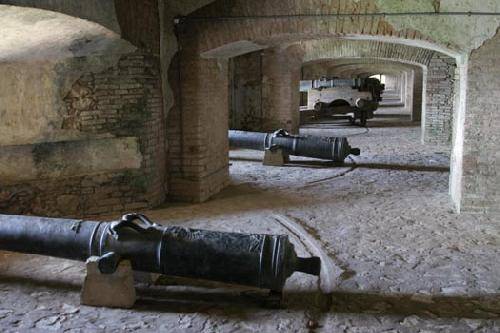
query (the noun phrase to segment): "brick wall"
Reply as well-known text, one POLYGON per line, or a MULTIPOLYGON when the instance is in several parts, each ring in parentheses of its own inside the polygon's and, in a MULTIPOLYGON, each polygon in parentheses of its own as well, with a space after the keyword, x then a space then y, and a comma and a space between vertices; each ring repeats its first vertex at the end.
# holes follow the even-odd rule
POLYGON ((495 37, 485 43, 471 54, 468 67, 467 102, 465 113, 465 125, 464 138, 461 210, 475 212, 500 213, 500 155, 498 145, 500 141, 500 114, 498 106, 500 105, 500 59, 498 55, 500 51, 500 32, 495 37))
POLYGON ((452 137, 454 102, 454 88, 456 63, 454 59, 436 52, 428 66, 427 77, 425 122, 423 130, 425 143, 433 144, 443 146, 450 146, 452 137))
POLYGON ((105 213, 122 212, 155 206, 162 202, 165 195, 164 182, 165 156, 163 115, 160 83, 159 58, 150 54, 139 51, 122 57, 117 65, 99 73, 85 73, 73 85, 67 95, 63 97, 67 108, 63 111, 61 127, 66 130, 80 133, 90 138, 123 137, 134 137, 138 138, 142 159, 141 168, 119 172, 109 172, 76 177, 59 177, 55 179, 43 179, 21 183, 10 183, 0 188, 0 211, 6 213, 47 215, 54 216, 87 216, 105 213))

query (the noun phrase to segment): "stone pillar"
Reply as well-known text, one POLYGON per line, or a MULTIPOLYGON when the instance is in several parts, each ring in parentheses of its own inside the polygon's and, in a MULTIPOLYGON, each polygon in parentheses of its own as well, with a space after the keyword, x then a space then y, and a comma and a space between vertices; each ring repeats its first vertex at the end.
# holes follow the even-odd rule
POLYGON ((405 94, 404 99, 405 109, 405 113, 407 113, 411 115, 413 114, 413 109, 414 105, 413 101, 414 97, 414 85, 415 75, 413 70, 409 70, 409 71, 404 72, 405 76, 405 89, 404 87, 405 94))
POLYGON ((170 194, 171 198, 184 201, 197 202, 205 201, 225 187, 229 180, 228 137, 229 98, 228 93, 228 60, 202 59, 195 47, 185 46, 181 55, 180 68, 176 75, 179 82, 176 105, 169 115, 169 176, 170 194))
POLYGON ((500 103, 500 59, 498 55, 500 51, 500 32, 494 37, 487 41, 479 48, 473 51, 469 60, 468 67, 461 66, 460 94, 467 93, 466 102, 462 96, 461 101, 466 109, 460 109, 455 122, 456 126, 456 133, 454 137, 454 147, 452 159, 451 193, 458 211, 499 214, 500 210, 500 159, 498 142, 500 142, 500 113, 497 108, 500 103))
POLYGON ((442 54, 436 53, 428 66, 426 100, 425 125, 423 129, 423 139, 424 143, 444 146, 449 146, 452 138, 452 127, 454 103, 454 76, 456 64, 454 59, 442 54))
POLYGON ((406 94, 406 85, 407 79, 406 72, 402 72, 399 77, 399 89, 400 99, 404 105, 405 102, 406 94))
POLYGON ((285 50, 275 49, 266 50, 263 54, 262 65, 263 80, 262 85, 262 110, 264 121, 263 129, 267 131, 283 128, 293 133, 298 133, 300 118, 299 107, 300 109, 300 95, 299 88, 301 76, 301 63, 300 49, 293 47, 285 50))
POLYGON ((417 66, 413 73, 414 78, 413 83, 413 104, 411 120, 418 123, 421 119, 422 109, 423 98, 422 100, 423 86, 423 70, 417 66))

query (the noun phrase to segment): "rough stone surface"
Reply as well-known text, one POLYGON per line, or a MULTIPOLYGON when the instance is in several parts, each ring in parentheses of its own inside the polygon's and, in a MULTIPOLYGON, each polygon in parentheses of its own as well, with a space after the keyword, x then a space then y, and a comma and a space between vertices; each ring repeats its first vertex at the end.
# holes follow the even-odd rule
POLYGON ((284 153, 281 149, 266 149, 264 153, 263 164, 263 165, 268 166, 282 166, 289 161, 289 156, 285 154, 284 153))
POLYGON ((130 261, 125 260, 120 263, 115 273, 111 274, 102 274, 99 270, 97 261, 99 257, 90 257, 86 263, 86 274, 81 293, 81 304, 89 306, 117 308, 132 308, 136 301, 136 293, 134 283, 134 275, 130 261))

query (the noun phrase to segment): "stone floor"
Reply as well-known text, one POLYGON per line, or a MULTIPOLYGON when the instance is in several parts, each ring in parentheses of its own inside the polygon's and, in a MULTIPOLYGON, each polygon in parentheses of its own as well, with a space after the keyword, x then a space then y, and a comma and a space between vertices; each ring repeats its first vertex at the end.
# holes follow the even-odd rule
POLYGON ((343 166, 306 158, 293 158, 285 167, 264 167, 261 163, 263 153, 244 150, 231 151, 231 186, 207 203, 195 205, 173 205, 147 213, 158 222, 227 231, 289 234, 300 255, 319 255, 322 259, 322 274, 320 279, 296 273, 287 281, 282 308, 275 308, 264 294, 249 294, 241 289, 168 286, 139 287, 140 298, 133 310, 93 308, 79 305, 79 292, 84 273, 83 264, 43 257, 4 253, 0 255, 0 331, 5 332, 117 332, 423 332, 500 332, 500 222, 496 217, 453 213, 448 194, 449 160, 448 149, 421 145, 420 130, 403 116, 385 112, 368 123, 369 128, 350 127, 341 122, 324 122, 303 126, 302 133, 318 135, 347 135, 352 146, 361 148, 362 156, 350 158, 343 166))

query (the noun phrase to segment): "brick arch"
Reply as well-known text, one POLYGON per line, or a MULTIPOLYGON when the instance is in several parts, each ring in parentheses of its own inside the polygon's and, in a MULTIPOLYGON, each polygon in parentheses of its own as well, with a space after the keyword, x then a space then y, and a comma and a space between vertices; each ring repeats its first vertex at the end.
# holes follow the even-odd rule
POLYGON ((392 71, 413 70, 421 70, 425 68, 425 66, 393 60, 387 60, 371 58, 338 58, 340 59, 325 60, 310 62, 303 65, 303 79, 310 79, 312 75, 317 75, 322 71, 328 75, 337 69, 349 67, 350 68, 361 68, 368 72, 372 72, 375 74, 392 71))
POLYGON ((400 44, 380 42, 381 41, 358 41, 348 40, 328 39, 326 40, 314 40, 297 43, 304 52, 303 59, 304 63, 316 62, 331 59, 358 58, 368 58, 377 61, 396 61, 401 63, 412 64, 422 66, 428 66, 435 52, 428 49, 400 44))
MULTIPOLYGON (((219 0, 183 18, 177 26, 178 38, 182 50, 180 54, 181 84, 182 95, 180 102, 184 119, 194 119, 196 126, 181 125, 185 144, 182 151, 188 151, 178 164, 184 165, 184 171, 174 182, 177 187, 196 187, 200 189, 194 200, 206 200, 227 182, 227 162, 224 149, 227 145, 227 139, 224 135, 224 128, 218 129, 219 123, 225 123, 228 107, 228 95, 226 89, 216 89, 228 86, 227 75, 227 59, 257 51, 264 53, 274 50, 285 53, 292 47, 294 51, 291 57, 276 55, 275 68, 290 61, 295 65, 297 56, 305 63, 319 60, 353 58, 375 58, 379 60, 396 61, 419 67, 424 74, 435 54, 447 55, 457 61, 464 61, 472 43, 471 36, 467 35, 463 44, 458 38, 443 41, 442 36, 424 27, 421 20, 411 28, 404 23, 397 28, 382 16, 346 16, 342 17, 300 16, 306 14, 371 13, 379 10, 372 0, 352 1, 321 1, 309 0, 269 1, 219 0), (209 137, 200 148, 190 144, 190 138, 209 137), (194 156, 202 162, 193 166, 194 156), (418 30, 427 31, 427 35, 421 34, 418 30)), ((276 83, 285 74, 294 79, 296 75, 282 67, 282 73, 274 75, 276 83)), ((417 10, 412 3, 406 3, 408 11, 417 10)), ((289 86, 279 91, 291 91, 289 86)), ((275 108, 285 110, 285 104, 275 108)), ((460 94, 461 101, 464 94, 463 90, 460 94)), ((293 101, 296 97, 287 99, 293 101)))
POLYGON ((365 76, 369 76, 378 74, 395 75, 399 74, 405 71, 413 70, 417 66, 403 65, 387 65, 377 64, 375 68, 373 65, 365 64, 358 64, 346 64, 330 67, 328 70, 328 75, 331 76, 347 77, 347 76, 351 77, 360 75, 365 76))
MULTIPOLYGON (((303 51, 303 57, 305 64, 310 63, 333 60, 337 61, 350 58, 369 59, 380 61, 394 61, 410 65, 414 65, 422 68, 422 88, 416 88, 424 92, 421 97, 414 98, 414 110, 418 111, 412 115, 414 120, 422 120, 422 142, 447 147, 451 145, 453 117, 458 111, 459 104, 455 101, 456 83, 453 70, 457 60, 445 54, 424 48, 414 46, 376 41, 330 40, 313 40, 294 44, 300 46, 303 51), (441 89, 442 85, 447 89, 441 89)), ((416 73, 420 76, 420 69, 416 73)))
MULTIPOLYGON (((377 13, 381 10, 373 0, 349 1, 340 1, 336 0, 324 1, 309 0, 303 1, 273 1, 259 0, 250 2, 242 0, 219 0, 194 12, 187 17, 179 30, 188 42, 185 46, 194 46, 199 53, 207 57, 233 57, 253 50, 306 40, 341 38, 361 40, 375 40, 397 44, 409 45, 442 52, 451 56, 457 56, 464 52, 451 41, 447 43, 436 41, 414 29, 402 27, 396 28, 383 16, 356 16, 356 14, 377 13), (352 14, 355 16, 328 16, 338 14, 352 14)), ((420 9, 416 7, 407 11, 419 11, 420 9)))

